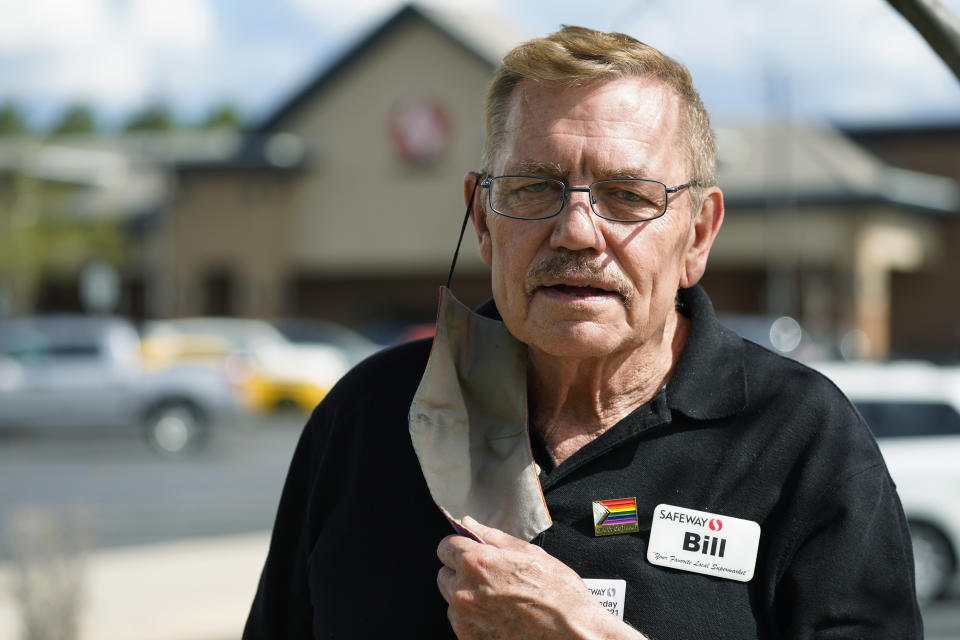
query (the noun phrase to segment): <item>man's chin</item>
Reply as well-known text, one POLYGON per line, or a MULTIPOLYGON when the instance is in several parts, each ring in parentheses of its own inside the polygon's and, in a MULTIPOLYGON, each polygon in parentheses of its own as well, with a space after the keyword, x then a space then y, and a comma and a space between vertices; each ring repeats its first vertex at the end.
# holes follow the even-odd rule
POLYGON ((534 349, 546 354, 558 357, 583 358, 603 357, 617 350, 626 336, 614 329, 621 324, 611 320, 605 321, 597 318, 555 317, 547 316, 532 324, 521 339, 534 349))

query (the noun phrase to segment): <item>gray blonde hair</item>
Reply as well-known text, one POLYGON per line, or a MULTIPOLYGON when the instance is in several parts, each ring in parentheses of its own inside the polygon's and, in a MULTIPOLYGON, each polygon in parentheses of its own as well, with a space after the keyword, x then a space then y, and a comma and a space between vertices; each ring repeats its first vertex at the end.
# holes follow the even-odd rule
POLYGON ((692 181, 697 186, 691 189, 697 212, 701 196, 700 188, 716 185, 715 143, 708 114, 685 66, 652 47, 624 34, 602 32, 577 26, 565 26, 558 32, 520 44, 504 57, 487 92, 485 111, 486 134, 482 158, 483 171, 488 174, 492 171, 494 155, 503 141, 511 95, 518 84, 525 80, 562 85, 576 85, 593 81, 633 76, 657 79, 673 89, 681 99, 682 108, 680 137, 687 158, 692 181))

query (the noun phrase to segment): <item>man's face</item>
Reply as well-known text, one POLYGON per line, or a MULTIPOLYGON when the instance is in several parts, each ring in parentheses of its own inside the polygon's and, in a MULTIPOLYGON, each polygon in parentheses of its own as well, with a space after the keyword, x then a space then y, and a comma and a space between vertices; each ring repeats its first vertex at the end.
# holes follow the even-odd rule
MULTIPOLYGON (((510 333, 534 349, 559 357, 601 357, 634 349, 659 335, 673 307, 678 286, 692 286, 701 273, 691 273, 690 256, 697 246, 691 220, 689 191, 671 195, 666 215, 652 221, 626 224, 601 219, 591 211, 587 193, 572 192, 559 216, 538 221, 510 219, 490 212, 483 192, 483 212, 474 216, 484 260, 492 267, 492 283, 495 302, 510 333)), ((525 174, 561 179, 569 186, 585 186, 599 179, 630 176, 652 178, 673 186, 688 182, 690 178, 677 134, 680 126, 680 101, 674 91, 654 80, 632 77, 555 89, 524 80, 514 91, 507 117, 504 140, 494 159, 493 175, 525 174)))

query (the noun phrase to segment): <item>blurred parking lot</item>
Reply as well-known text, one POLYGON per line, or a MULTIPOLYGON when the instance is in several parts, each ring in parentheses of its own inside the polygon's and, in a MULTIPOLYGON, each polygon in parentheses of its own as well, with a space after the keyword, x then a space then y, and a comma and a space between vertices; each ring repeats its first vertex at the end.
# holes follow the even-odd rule
MULTIPOLYGON (((0 593, 0 638, 32 637, 93 639, 224 640, 240 635, 269 542, 269 533, 290 458, 309 411, 348 368, 380 347, 337 325, 307 321, 277 323, 231 318, 196 318, 149 323, 140 333, 122 319, 78 315, 0 319, 0 593), (21 631, 31 624, 33 637, 21 631)), ((960 540, 960 472, 955 463, 960 453, 960 369, 914 362, 879 364, 832 361, 812 364, 834 380, 856 404, 876 433, 910 522, 928 638, 960 638, 960 584, 956 565, 960 540)), ((787 350, 772 341, 767 347, 801 358, 796 338, 787 350)))
MULTIPOLYGON (((73 591, 60 596, 77 599, 79 639, 100 640, 127 638, 167 640, 226 640, 239 637, 266 552, 270 529, 288 463, 304 420, 303 415, 291 414, 239 422, 234 430, 219 433, 206 450, 175 458, 156 456, 136 438, 114 434, 94 437, 41 435, 6 437, 0 446, 0 516, 5 537, 0 562, 0 638, 17 638, 21 602, 13 588, 23 579, 10 535, 27 528, 34 541, 60 553, 61 561, 44 567, 73 591)), ((960 639, 960 590, 955 580, 945 597, 924 606, 927 639, 960 639)))
MULTIPOLYGON (((80 639, 109 640, 113 638, 222 640, 238 637, 258 580, 281 487, 304 417, 292 414, 284 418, 250 419, 230 432, 219 432, 206 450, 173 459, 155 455, 136 438, 116 434, 93 437, 39 435, 7 437, 0 444, 0 524, 3 542, 0 559, 0 638, 17 639, 23 601, 14 588, 24 584, 23 561, 33 560, 34 568, 58 583, 52 593, 44 590, 44 615, 51 619, 52 603, 75 601, 80 639)), ((34 598, 42 593, 34 580, 34 598)))

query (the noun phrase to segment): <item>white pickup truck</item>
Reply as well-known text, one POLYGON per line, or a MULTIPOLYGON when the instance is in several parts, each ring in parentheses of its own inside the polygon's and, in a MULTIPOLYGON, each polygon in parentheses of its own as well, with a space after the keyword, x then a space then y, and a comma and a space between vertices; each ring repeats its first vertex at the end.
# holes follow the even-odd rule
POLYGON ((221 372, 205 367, 177 366, 150 372, 142 366, 138 333, 128 321, 118 318, 65 315, 0 318, 0 428, 25 430, 82 429, 139 430, 153 448, 162 454, 177 454, 204 444, 214 423, 239 417, 239 405, 235 391, 221 372))
POLYGON ((911 531, 916 569, 917 594, 922 603, 948 593, 958 576, 960 545, 960 367, 945 367, 922 362, 864 363, 831 362, 814 365, 833 380, 858 408, 873 431, 899 493, 911 531))

